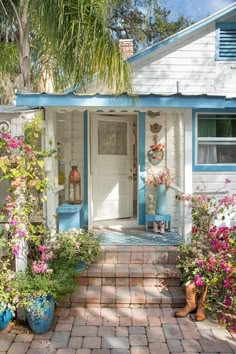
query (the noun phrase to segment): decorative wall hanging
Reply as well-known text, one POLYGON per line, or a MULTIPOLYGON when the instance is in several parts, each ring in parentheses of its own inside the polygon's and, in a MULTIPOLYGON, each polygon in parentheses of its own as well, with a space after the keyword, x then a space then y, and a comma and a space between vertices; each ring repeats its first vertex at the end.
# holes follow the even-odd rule
MULTIPOLYGON (((163 159, 164 158, 165 144, 159 143, 158 142, 158 135, 156 134, 154 134, 153 138, 154 144, 151 145, 149 151, 148 149, 147 155, 149 162, 153 165, 158 165, 163 159)), ((162 127, 162 126, 157 123, 150 125, 150 130, 155 133, 159 133, 161 131, 162 127)))

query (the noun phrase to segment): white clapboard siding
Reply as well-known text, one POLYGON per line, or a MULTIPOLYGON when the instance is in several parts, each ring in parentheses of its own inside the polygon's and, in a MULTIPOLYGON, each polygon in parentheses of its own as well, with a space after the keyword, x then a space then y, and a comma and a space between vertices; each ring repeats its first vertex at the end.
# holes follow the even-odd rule
MULTIPOLYGON (((232 91, 234 78, 231 67, 232 63, 230 62, 224 64, 224 72, 227 72, 227 76, 220 73, 222 68, 215 59, 216 55, 216 33, 215 24, 211 24, 201 31, 192 32, 192 36, 188 36, 184 39, 175 41, 175 44, 167 46, 155 51, 132 63, 133 71, 133 81, 134 91, 141 94, 147 93, 166 94, 171 94, 179 92, 185 94, 209 94, 220 93, 221 89, 232 91), (227 82, 224 85, 226 78, 227 82)), ((222 19, 222 21, 229 21, 229 15, 222 19)), ((231 15, 230 18, 235 20, 235 16, 231 15)))
MULTIPOLYGON (((146 156, 146 164, 147 176, 153 174, 160 172, 164 168, 169 167, 172 175, 175 176, 175 184, 182 188, 183 179, 181 177, 183 174, 184 144, 180 144, 183 139, 183 126, 180 130, 179 120, 181 116, 181 113, 173 112, 166 112, 162 111, 159 117, 150 117, 147 112, 146 125, 146 151, 148 151, 150 147, 154 142, 153 140, 154 134, 150 129, 150 125, 156 123, 162 126, 161 130, 158 134, 158 143, 162 143, 166 145, 166 149, 163 160, 156 166, 151 165, 146 156)), ((177 229, 181 221, 180 218, 181 211, 180 209, 181 205, 175 199, 176 192, 170 189, 168 191, 168 212, 171 213, 173 220, 173 228, 177 229)), ((156 196, 156 189, 146 184, 146 197, 150 194, 156 196)))
MULTIPOLYGON (((236 194, 236 176, 235 172, 229 172, 231 171, 223 172, 218 171, 216 172, 206 172, 200 171, 202 172, 193 172, 193 191, 198 194, 198 187, 203 188, 203 182, 206 189, 206 191, 209 192, 209 195, 213 195, 216 191, 220 192, 215 195, 220 198, 225 196, 228 189, 232 194, 236 194), (232 183, 225 185, 225 179, 228 178, 232 183)), ((236 221, 236 213, 230 216, 226 215, 225 223, 227 226, 231 225, 235 225, 236 221)))

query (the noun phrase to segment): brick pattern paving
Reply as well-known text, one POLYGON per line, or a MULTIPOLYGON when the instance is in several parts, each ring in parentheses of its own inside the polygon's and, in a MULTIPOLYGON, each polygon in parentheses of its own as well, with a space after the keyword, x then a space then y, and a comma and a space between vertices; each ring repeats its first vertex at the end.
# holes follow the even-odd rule
POLYGON ((107 308, 98 307, 88 308, 76 307, 74 308, 57 308, 56 313, 56 319, 52 330, 45 334, 39 335, 34 335, 30 333, 21 333, 19 328, 15 327, 1 332, 0 337, 0 354, 98 354, 151 354, 206 353, 236 353, 236 339, 235 334, 229 332, 208 319, 202 322, 195 322, 193 317, 189 316, 183 319, 176 319, 171 308, 107 308))

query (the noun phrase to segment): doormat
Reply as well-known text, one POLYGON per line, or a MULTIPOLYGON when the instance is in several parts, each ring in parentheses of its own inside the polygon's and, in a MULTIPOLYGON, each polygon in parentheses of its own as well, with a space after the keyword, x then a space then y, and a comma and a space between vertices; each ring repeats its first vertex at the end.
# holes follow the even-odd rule
POLYGON ((139 232, 141 231, 123 232, 111 231, 97 231, 97 233, 100 237, 100 241, 101 245, 112 245, 116 246, 123 245, 121 246, 128 245, 138 245, 143 246, 141 245, 153 246, 151 245, 158 246, 177 246, 183 243, 184 241, 182 236, 175 232, 165 232, 165 234, 160 234, 152 232, 139 232))

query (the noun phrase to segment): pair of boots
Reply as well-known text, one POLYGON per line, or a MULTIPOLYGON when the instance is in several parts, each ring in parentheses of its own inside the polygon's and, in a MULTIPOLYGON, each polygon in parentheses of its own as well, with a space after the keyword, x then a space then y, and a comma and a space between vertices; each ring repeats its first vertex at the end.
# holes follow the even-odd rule
POLYGON ((165 232, 165 224, 164 222, 160 223, 156 222, 153 222, 153 229, 155 233, 159 233, 164 234, 165 232), (159 227, 160 225, 160 229, 159 227))
POLYGON ((197 289, 195 284, 193 283, 188 284, 185 289, 186 295, 186 304, 184 308, 180 310, 175 312, 175 317, 181 317, 181 318, 185 317, 190 313, 197 309, 195 319, 197 321, 201 321, 205 320, 206 317, 205 308, 207 294, 208 286, 204 286, 203 289, 202 293, 200 297, 199 301, 197 301, 197 289))

